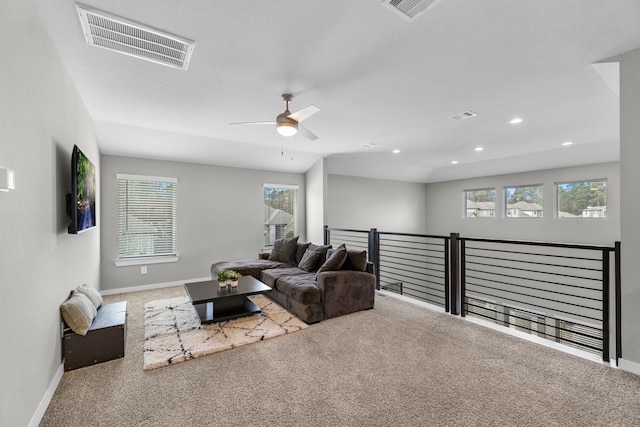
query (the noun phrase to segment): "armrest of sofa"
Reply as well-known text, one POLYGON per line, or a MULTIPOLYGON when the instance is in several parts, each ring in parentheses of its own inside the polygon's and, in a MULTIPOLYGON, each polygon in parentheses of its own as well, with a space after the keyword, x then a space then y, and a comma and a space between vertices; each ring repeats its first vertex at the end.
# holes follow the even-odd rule
POLYGON ((324 309, 324 318, 326 319, 366 309, 373 308, 375 296, 375 284, 376 280, 374 275, 366 272, 343 270, 338 271, 329 271, 318 274, 317 278, 318 286, 322 293, 322 298, 324 309))

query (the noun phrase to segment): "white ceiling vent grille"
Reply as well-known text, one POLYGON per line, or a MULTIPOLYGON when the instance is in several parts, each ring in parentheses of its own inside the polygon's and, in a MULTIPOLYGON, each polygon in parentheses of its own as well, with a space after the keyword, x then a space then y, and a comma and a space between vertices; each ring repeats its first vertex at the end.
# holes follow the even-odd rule
POLYGON ((449 117, 450 119, 458 121, 470 118, 477 116, 477 113, 468 110, 466 111, 465 111, 449 117))
POLYGON ((146 60, 169 66, 186 70, 188 66, 194 47, 193 41, 170 34, 94 9, 89 8, 80 4, 76 4, 77 9, 84 33, 88 44, 104 48, 146 60))
POLYGON ((383 5, 387 7, 408 21, 412 21, 425 12, 438 4, 442 0, 383 0, 383 5))

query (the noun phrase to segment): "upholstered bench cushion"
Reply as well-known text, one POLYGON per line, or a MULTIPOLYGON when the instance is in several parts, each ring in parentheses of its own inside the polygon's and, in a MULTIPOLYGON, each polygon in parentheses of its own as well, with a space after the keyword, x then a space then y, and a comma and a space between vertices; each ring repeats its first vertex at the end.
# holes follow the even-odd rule
POLYGON ((248 275, 260 280, 261 273, 263 270, 287 267, 288 265, 282 262, 263 259, 252 259, 250 260, 242 260, 227 262, 222 262, 214 263, 211 268, 212 277, 215 279, 218 271, 225 270, 233 270, 238 272, 242 275, 248 275))

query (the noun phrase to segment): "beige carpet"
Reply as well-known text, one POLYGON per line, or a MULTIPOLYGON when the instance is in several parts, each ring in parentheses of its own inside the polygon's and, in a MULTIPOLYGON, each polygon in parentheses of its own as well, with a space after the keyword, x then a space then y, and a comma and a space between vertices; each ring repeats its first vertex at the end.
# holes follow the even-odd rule
POLYGON ((107 302, 127 299, 129 315, 125 358, 65 373, 42 420, 41 426, 248 426, 640 426, 640 377, 488 329, 452 316, 433 312, 406 302, 376 294, 375 308, 321 322, 302 331, 164 368, 145 371, 141 369, 144 343, 144 304, 152 300, 186 296, 183 286, 104 297, 107 302))
POLYGON ((308 328, 307 324, 274 302, 262 295, 248 297, 263 311, 259 314, 217 323, 201 325, 199 318, 188 297, 182 297, 158 300, 145 304, 145 328, 144 361, 143 369, 149 370, 234 348, 308 328))

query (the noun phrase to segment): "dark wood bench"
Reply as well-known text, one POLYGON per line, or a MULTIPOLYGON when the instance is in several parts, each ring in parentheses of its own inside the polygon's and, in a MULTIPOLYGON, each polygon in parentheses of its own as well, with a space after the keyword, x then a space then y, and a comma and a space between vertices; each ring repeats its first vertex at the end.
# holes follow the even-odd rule
POLYGON ((74 333, 65 323, 63 334, 63 347, 65 360, 64 365, 66 371, 96 364, 124 357, 125 351, 127 301, 104 304, 99 307, 89 330, 85 336, 74 333))

